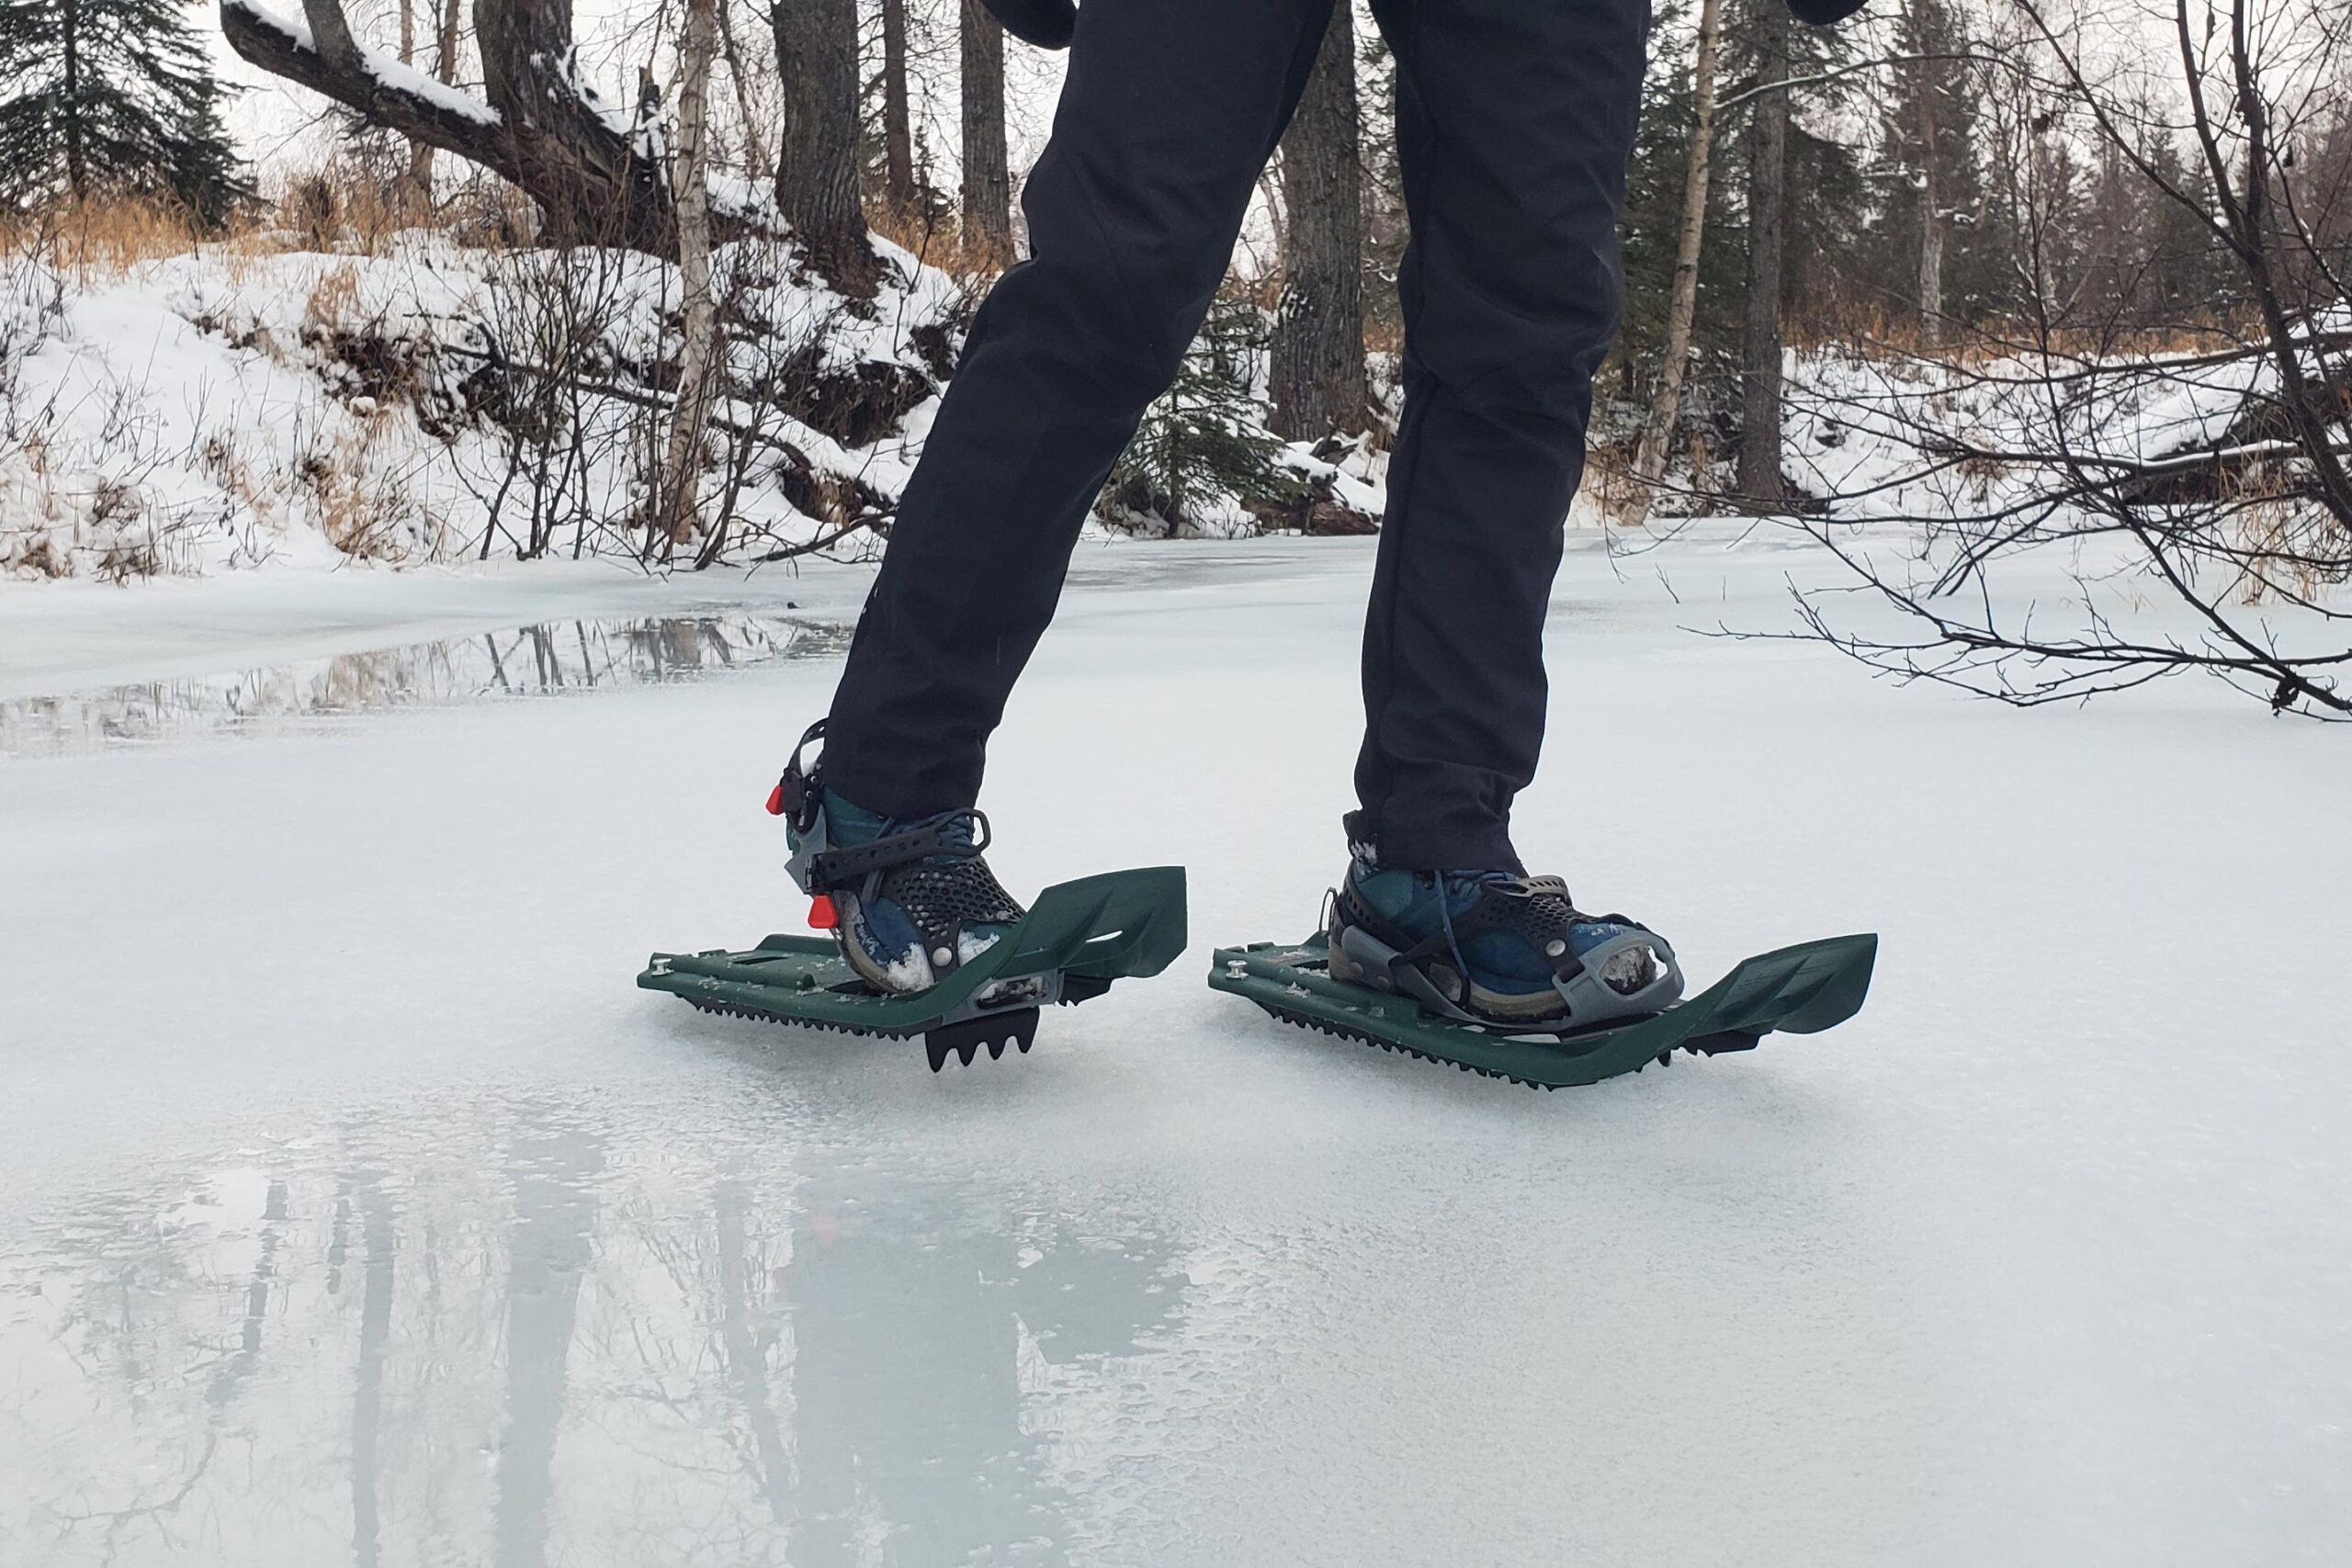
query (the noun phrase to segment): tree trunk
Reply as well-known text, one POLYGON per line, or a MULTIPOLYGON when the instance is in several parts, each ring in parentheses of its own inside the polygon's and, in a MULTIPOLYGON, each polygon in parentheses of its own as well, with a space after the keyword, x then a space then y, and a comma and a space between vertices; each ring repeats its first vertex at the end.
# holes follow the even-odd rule
POLYGON ((521 187, 540 206, 546 236, 555 242, 617 245, 663 256, 674 254, 676 236, 667 178, 611 109, 577 73, 569 0, 474 0, 487 106, 452 93, 425 95, 390 82, 376 67, 387 58, 358 44, 337 0, 303 0, 302 27, 288 26, 254 0, 221 0, 223 35, 240 56, 271 73, 311 88, 377 123, 481 164, 521 187))
POLYGON ((731 8, 726 0, 720 0, 717 12, 722 57, 728 67, 743 128, 745 167, 752 179, 764 183, 773 180, 775 170, 771 152, 752 98, 742 56, 731 25, 731 8))
MULTIPOLYGON (((1716 55, 1720 31, 1721 0, 1702 0, 1693 84, 1693 120, 1663 362, 1634 464, 1635 477, 1645 485, 1653 485, 1663 476, 1668 448, 1678 423, 1680 399, 1693 333, 1696 298, 1708 203, 1713 141, 1716 55)), ((1646 491, 1639 502, 1646 506, 1646 491)))
POLYGON ((916 209, 908 73, 906 0, 881 0, 886 178, 885 200, 891 213, 902 216, 912 214, 916 209))
MULTIPOLYGON (((459 42, 460 0, 439 0, 434 78, 445 86, 455 83, 459 42)), ((418 196, 422 207, 431 208, 435 148, 428 141, 412 140, 409 183, 418 196)))
POLYGON ((1361 141, 1351 8, 1338 5, 1297 109, 1283 140, 1283 194, 1287 213, 1284 284, 1272 345, 1272 430, 1290 440, 1311 440, 1363 428, 1367 406, 1362 276, 1363 241, 1361 141))
MULTIPOLYGON (((415 0, 398 0, 398 59, 402 65, 413 68, 415 57, 415 0)), ((413 146, 410 174, 403 189, 394 194, 405 198, 405 205, 412 210, 423 209, 427 193, 419 189, 414 175, 414 158, 413 146)))
MULTIPOLYGON (((1743 378, 1742 427, 1736 486, 1744 502, 1755 511, 1773 511, 1787 499, 1782 469, 1781 388, 1782 372, 1781 305, 1782 221, 1786 178, 1786 146, 1790 115, 1789 89, 1781 85, 1759 96, 1753 109, 1748 139, 1748 227, 1742 359, 1743 378)), ((1758 13, 1759 81, 1783 83, 1788 75, 1790 17, 1784 6, 1767 0, 1758 13)))
POLYGON ((676 197, 683 303, 683 350, 667 451, 659 476, 659 494, 653 513, 655 542, 680 543, 692 538, 698 518, 696 501, 716 369, 718 324, 710 278, 710 235, 707 173, 708 77, 717 42, 717 7, 723 0, 689 0, 682 53, 673 186, 676 197))
MULTIPOLYGON (((1940 162, 1935 99, 1939 89, 1934 61, 1924 59, 1916 63, 1917 134, 1921 143, 1920 243, 1917 291, 1923 340, 1929 348, 1939 344, 1942 314, 1942 268, 1944 247, 1941 206, 1940 162)), ((1914 34, 1923 53, 1933 52, 1928 39, 1942 40, 1948 33, 1934 27, 1926 0, 1916 0, 1914 34)))
POLYGON ((80 7, 77 0, 63 0, 61 12, 62 63, 65 113, 62 126, 68 188, 77 204, 87 196, 86 152, 84 135, 79 42, 80 7))
POLYGON ((1003 29, 981 0, 962 0, 960 28, 962 123, 962 222, 967 262, 999 269, 1012 261, 1011 190, 1007 146, 1003 29))
MULTIPOLYGON (((506 125, 525 176, 517 182, 541 197, 549 238, 560 243, 629 244, 631 236, 656 236, 659 254, 674 254, 674 217, 664 173, 615 121, 618 118, 578 75, 569 0, 475 0, 475 27, 487 95, 506 125)), ((307 9, 334 5, 334 0, 306 0, 307 9)))
POLYGON ((784 93, 784 132, 776 182, 777 206, 813 267, 844 296, 871 299, 879 289, 880 262, 871 244, 859 196, 857 32, 857 0, 777 0, 772 17, 784 93))

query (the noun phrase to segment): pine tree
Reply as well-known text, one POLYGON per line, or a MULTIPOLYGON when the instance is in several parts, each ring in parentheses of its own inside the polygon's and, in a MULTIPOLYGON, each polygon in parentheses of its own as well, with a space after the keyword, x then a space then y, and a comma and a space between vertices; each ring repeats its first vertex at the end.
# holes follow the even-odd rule
POLYGON ((1106 516, 1124 523, 1156 522, 1170 534, 1197 527, 1227 502, 1251 511, 1297 506, 1306 487, 1300 476, 1283 460, 1284 443, 1263 427, 1264 404, 1252 389, 1250 369, 1264 349, 1262 321, 1247 300, 1222 297, 1215 303, 1170 389, 1147 411, 1134 437, 1108 476, 1097 504, 1106 516))
POLYGON ((251 189, 220 116, 225 95, 175 0, 0 0, 0 78, 13 85, 0 109, 0 202, 18 208, 64 194, 75 200, 119 193, 174 199, 205 226, 217 226, 251 189))
POLYGON ((1931 343, 1946 323, 1966 324, 1978 319, 2003 281, 1996 274, 2004 259, 1978 241, 1977 219, 1985 205, 1977 133, 1982 82, 1969 57, 1978 51, 1969 17, 1946 0, 1908 0, 1897 19, 1894 52, 1903 62, 1880 80, 1883 100, 1880 176, 1889 194, 1883 217, 1884 244, 1866 251, 1886 269, 1875 285, 1894 310, 1917 319, 1931 343))

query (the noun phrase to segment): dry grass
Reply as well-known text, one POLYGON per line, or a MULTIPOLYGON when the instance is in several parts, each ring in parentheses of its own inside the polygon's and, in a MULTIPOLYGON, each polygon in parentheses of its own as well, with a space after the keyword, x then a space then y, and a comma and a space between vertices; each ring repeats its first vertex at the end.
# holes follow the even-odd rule
POLYGON ((383 413, 364 417, 356 426, 331 443, 314 448, 299 465, 298 475, 312 506, 318 526, 330 543, 346 557, 365 560, 396 562, 431 552, 418 548, 418 525, 423 517, 402 476, 374 457, 373 450, 388 428, 383 413))
POLYGON ((59 203, 0 218, 0 253, 39 256, 79 282, 124 272, 141 264, 197 250, 202 237, 184 209, 172 204, 130 197, 77 203, 59 203))
POLYGON ((419 226, 447 228, 465 243, 528 243, 529 224, 515 221, 514 196, 486 202, 470 183, 436 212, 421 204, 406 182, 353 160, 340 159, 288 179, 277 200, 248 207, 220 230, 205 231, 184 208, 168 200, 127 195, 53 202, 29 210, 0 214, 0 255, 35 256, 78 284, 115 276, 145 264, 206 250, 228 256, 232 268, 249 257, 300 252, 379 254, 398 231, 419 226))
POLYGON ((997 255, 978 234, 967 234, 953 219, 940 220, 898 212, 879 203, 868 205, 866 215, 871 231, 914 254, 920 261, 961 280, 990 282, 1012 258, 997 255))
POLYGON ((332 332, 345 329, 354 317, 359 296, 359 278, 356 269, 347 263, 334 266, 322 275, 312 288, 304 307, 304 326, 313 332, 332 332))
POLYGON ((1949 322, 1933 340, 1915 315, 1849 309, 1833 321, 1804 322, 1793 318, 1788 322, 1787 346, 1802 352, 1841 350, 1851 354, 1936 361, 1977 369, 2017 355, 2043 352, 2088 360, 2189 355, 2252 341, 2261 333, 2258 320, 2230 321, 2208 314, 2162 328, 2140 329, 2109 324, 2043 331, 2035 321, 1994 320, 1970 324, 1949 322))
POLYGON ((393 236, 406 230, 437 225, 438 214, 404 175, 351 159, 338 159, 288 180, 277 204, 277 226, 301 250, 375 255, 383 254, 393 236))

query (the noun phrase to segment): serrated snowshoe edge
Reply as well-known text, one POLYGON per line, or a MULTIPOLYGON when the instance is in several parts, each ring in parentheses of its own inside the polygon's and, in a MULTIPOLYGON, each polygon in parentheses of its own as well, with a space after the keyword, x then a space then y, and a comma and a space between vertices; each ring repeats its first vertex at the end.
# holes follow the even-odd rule
POLYGON ((1787 947, 1745 960, 1709 989, 1657 1015, 1578 1033, 1551 1034, 1465 1025, 1430 1016, 1413 998, 1330 977, 1325 942, 1319 934, 1297 944, 1261 943, 1216 950, 1209 977, 1211 987, 1243 997, 1283 1021, 1465 1070, 1545 1088, 1581 1087, 1670 1061, 1676 1049, 1704 1056, 1753 1049, 1764 1032, 1817 1032, 1852 1017, 1865 1001, 1877 951, 1874 934, 1834 938, 1787 947))

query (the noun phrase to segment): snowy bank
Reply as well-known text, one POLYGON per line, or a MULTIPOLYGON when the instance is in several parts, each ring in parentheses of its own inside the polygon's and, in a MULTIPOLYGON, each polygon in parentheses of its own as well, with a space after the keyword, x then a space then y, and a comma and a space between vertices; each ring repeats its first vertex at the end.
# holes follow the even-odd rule
MULTIPOLYGON (((850 300, 798 270, 790 253, 766 241, 723 246, 715 267, 729 353, 702 483, 703 532, 692 541, 649 541, 637 510, 652 479, 681 348, 676 268, 633 252, 469 246, 447 232, 414 231, 363 254, 289 250, 266 236, 93 273, 29 249, 0 265, 0 578, 114 580, 276 568, 606 556, 678 565, 749 564, 820 549, 854 558, 876 552, 955 367, 974 298, 967 285, 876 237, 887 265, 878 298, 850 300)), ((1367 527, 1382 501, 1378 457, 1359 446, 1324 459, 1258 434, 1297 483, 1296 526, 1367 527)), ((1100 532, 1252 533, 1291 524, 1212 493, 1195 524, 1123 515, 1100 532)))

